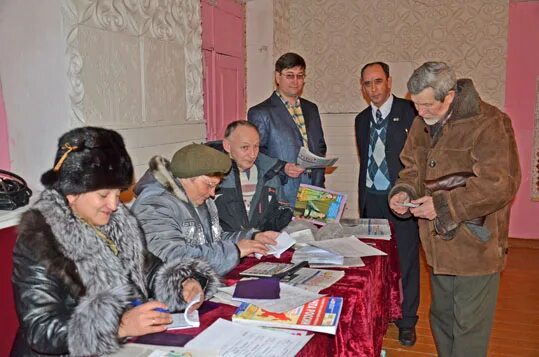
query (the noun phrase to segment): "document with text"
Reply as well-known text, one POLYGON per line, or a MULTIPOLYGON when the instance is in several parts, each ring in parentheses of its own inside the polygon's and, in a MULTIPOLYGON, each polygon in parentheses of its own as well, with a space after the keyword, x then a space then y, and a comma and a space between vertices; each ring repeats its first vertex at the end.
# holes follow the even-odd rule
POLYGON ((231 322, 220 318, 186 345, 187 348, 198 348, 217 349, 219 352, 219 356, 230 357, 258 356, 273 357, 290 357, 295 356, 312 337, 314 335, 295 335, 274 331, 253 326, 247 326, 231 322))

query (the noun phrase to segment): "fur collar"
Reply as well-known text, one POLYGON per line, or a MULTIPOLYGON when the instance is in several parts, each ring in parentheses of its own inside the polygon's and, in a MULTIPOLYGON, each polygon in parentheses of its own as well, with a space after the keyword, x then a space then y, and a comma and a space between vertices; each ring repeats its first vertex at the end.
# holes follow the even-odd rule
POLYGON ((179 199, 184 202, 189 203, 190 201, 181 185, 174 177, 171 171, 170 166, 170 161, 160 156, 154 156, 149 163, 150 172, 159 183, 169 192, 175 196, 179 199))
POLYGON ((121 203, 107 225, 99 227, 101 231, 115 242, 119 248, 118 256, 113 255, 107 245, 97 235, 92 227, 82 221, 73 214, 64 197, 54 190, 45 190, 33 208, 39 211, 50 227, 62 255, 73 261, 76 267, 87 294, 92 295, 109 289, 113 287, 135 285, 138 291, 131 291, 132 295, 146 298, 148 296, 142 273, 143 259, 143 249, 142 235, 135 220, 121 203))
POLYGON ((452 105, 450 120, 455 120, 467 118, 478 115, 480 112, 480 107, 481 99, 471 79, 459 79, 457 82, 456 95, 452 105))

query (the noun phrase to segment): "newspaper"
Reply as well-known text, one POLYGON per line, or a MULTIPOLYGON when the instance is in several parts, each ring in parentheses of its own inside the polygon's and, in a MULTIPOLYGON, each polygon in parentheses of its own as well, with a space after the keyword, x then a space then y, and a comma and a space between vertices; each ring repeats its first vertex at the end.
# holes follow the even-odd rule
POLYGON ((304 147, 301 148, 298 154, 297 160, 297 164, 301 167, 306 169, 323 168, 333 166, 339 158, 326 158, 318 156, 314 154, 304 147))
POLYGON ((306 184, 300 184, 293 213, 295 218, 304 219, 308 221, 319 225, 323 225, 334 222, 339 222, 343 212, 347 198, 346 194, 306 184))

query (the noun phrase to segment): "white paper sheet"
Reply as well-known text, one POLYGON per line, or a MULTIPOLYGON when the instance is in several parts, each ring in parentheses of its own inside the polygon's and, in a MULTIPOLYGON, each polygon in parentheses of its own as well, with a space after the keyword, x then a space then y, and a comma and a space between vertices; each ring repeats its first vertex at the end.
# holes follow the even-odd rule
POLYGON ((260 356, 271 357, 291 357, 296 355, 307 342, 311 339, 313 335, 301 336, 285 334, 253 326, 248 326, 237 324, 231 322, 220 318, 205 330, 192 340, 186 344, 186 348, 196 348, 219 349, 219 356, 228 357, 260 356))
POLYGON ((227 287, 219 288, 219 291, 228 294, 231 300, 246 302, 257 306, 271 312, 284 312, 288 311, 324 296, 320 294, 296 287, 284 283, 280 283, 280 299, 252 299, 236 298, 232 297, 236 286, 234 285, 227 287))
POLYGON ((167 328, 167 330, 183 329, 195 327, 200 327, 199 315, 198 310, 194 310, 190 312, 189 311, 191 307, 199 302, 200 302, 201 297, 198 293, 193 300, 188 304, 183 313, 176 313, 172 314, 173 321, 167 328))
POLYGON ((333 253, 342 255, 346 257, 362 257, 383 255, 387 255, 386 253, 371 246, 361 241, 355 237, 347 237, 343 238, 339 238, 326 240, 322 241, 318 241, 310 243, 312 245, 333 252, 333 253))
POLYGON ((296 248, 300 246, 305 246, 305 244, 315 241, 315 237, 310 229, 306 229, 302 230, 290 233, 290 235, 296 242, 296 248))
POLYGON ((215 349, 196 349, 181 347, 176 347, 142 344, 132 343, 128 343, 122 346, 118 351, 112 354, 108 354, 109 357, 217 357, 219 352, 215 349))
MULTIPOLYGON (((290 236, 287 232, 281 232, 276 239, 277 243, 275 246, 271 245, 266 246, 269 248, 268 255, 273 255, 277 258, 280 258, 280 255, 297 242, 292 238, 290 236)), ((263 255, 256 253, 255 256, 259 260, 263 255)))
POLYGON ((292 257, 292 263, 299 263, 302 261, 308 261, 309 265, 316 264, 321 264, 342 265, 344 261, 344 257, 342 255, 336 254, 327 250, 309 245, 307 246, 296 249, 292 257))

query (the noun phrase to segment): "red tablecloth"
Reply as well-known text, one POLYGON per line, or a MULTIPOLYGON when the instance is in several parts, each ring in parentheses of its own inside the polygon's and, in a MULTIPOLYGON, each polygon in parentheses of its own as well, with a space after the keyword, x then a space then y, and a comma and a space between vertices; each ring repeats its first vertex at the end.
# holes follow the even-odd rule
MULTIPOLYGON (((395 241, 369 240, 363 241, 373 243, 379 249, 387 253, 387 256, 380 256, 363 258, 366 267, 345 269, 345 276, 332 286, 320 292, 332 296, 340 296, 344 298, 343 308, 336 335, 332 335, 316 333, 312 339, 301 351, 297 356, 359 356, 376 357, 380 356, 383 338, 387 329, 389 322, 401 317, 400 303, 401 299, 399 264, 395 241)), ((202 313, 200 317, 202 327, 195 329, 178 331, 177 333, 198 334, 220 317, 230 320, 236 308, 228 305, 220 305, 215 309, 202 313)), ((254 258, 247 258, 229 274, 225 278, 224 282, 228 285, 235 283, 240 277, 238 273, 261 261, 254 258)), ((293 252, 289 251, 282 255, 280 259, 270 258, 263 258, 262 261, 290 261, 293 252)))

